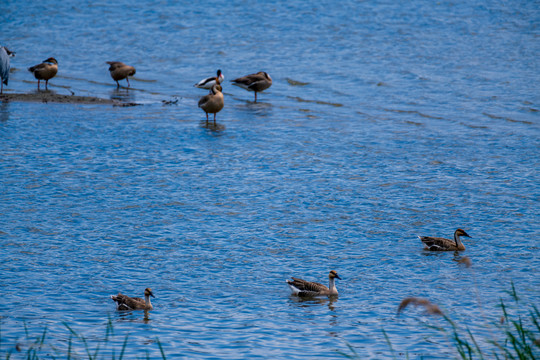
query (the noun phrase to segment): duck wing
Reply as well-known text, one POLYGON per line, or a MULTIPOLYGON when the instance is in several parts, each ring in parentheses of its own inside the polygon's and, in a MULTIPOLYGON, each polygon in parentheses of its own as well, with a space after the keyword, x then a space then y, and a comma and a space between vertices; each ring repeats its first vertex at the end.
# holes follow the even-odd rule
POLYGON ((124 66, 126 65, 122 62, 112 61, 107 61, 106 63, 110 65, 109 71, 114 71, 119 68, 124 66))
POLYGON ((211 89, 214 84, 216 84, 217 77, 209 77, 207 78, 202 80, 195 84, 194 87, 196 87, 206 89, 211 89))
POLYGON ((199 100, 198 105, 198 107, 202 108, 206 104, 212 99, 213 94, 209 94, 204 96, 199 100))
POLYGON ((291 288, 295 288, 292 290, 299 296, 314 296, 329 292, 329 288, 322 284, 315 282, 306 281, 298 278, 292 277, 293 280, 287 280, 287 282, 291 288))
POLYGON ((233 84, 238 85, 242 85, 240 86, 246 87, 250 86, 256 79, 257 75, 255 74, 251 75, 249 75, 232 80, 233 84))
POLYGON ((48 64, 43 63, 39 64, 38 64, 27 69, 31 72, 40 71, 46 69, 48 66, 48 64))
POLYGON ((236 85, 248 90, 255 91, 261 91, 269 87, 271 83, 271 81, 265 77, 265 75, 257 73, 258 74, 253 74, 249 75, 233 80, 233 85, 236 85))
POLYGON ((453 250, 457 249, 454 241, 449 239, 437 237, 423 236, 419 236, 420 240, 425 244, 426 248, 431 251, 440 251, 453 250))
POLYGON ((111 299, 117 303, 117 309, 120 310, 136 310, 142 308, 144 308, 145 304, 145 302, 142 298, 136 297, 132 297, 134 298, 119 293, 119 294, 115 296, 111 296, 111 299))

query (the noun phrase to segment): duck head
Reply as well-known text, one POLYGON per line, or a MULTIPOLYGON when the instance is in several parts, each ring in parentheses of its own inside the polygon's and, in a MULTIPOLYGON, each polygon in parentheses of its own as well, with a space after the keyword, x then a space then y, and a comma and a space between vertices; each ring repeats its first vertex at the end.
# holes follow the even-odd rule
POLYGON ((154 294, 153 294, 151 289, 150 288, 146 288, 144 293, 146 297, 147 296, 151 296, 155 298, 154 294))
POLYGON ((461 236, 472 238, 471 236, 467 234, 464 230, 459 228, 459 229, 456 230, 456 235, 461 236))
POLYGON ((329 276, 330 279, 334 279, 336 278, 341 280, 341 279, 338 274, 335 270, 331 270, 333 271, 330 271, 329 276))

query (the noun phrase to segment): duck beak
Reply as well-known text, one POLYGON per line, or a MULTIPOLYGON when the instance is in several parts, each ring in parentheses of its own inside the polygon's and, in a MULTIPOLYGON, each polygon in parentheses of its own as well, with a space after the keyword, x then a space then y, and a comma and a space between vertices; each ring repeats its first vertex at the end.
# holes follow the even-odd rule
POLYGON ((151 292, 150 291, 150 296, 154 297, 155 298, 154 294, 151 292))
POLYGON ((341 280, 341 277, 338 275, 336 275, 336 278, 341 280))

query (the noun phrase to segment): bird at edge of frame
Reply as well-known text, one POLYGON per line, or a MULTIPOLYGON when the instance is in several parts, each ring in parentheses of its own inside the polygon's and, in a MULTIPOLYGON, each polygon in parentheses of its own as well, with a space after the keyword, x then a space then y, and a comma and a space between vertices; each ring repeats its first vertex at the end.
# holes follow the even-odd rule
POLYGON ((3 92, 3 87, 5 83, 6 87, 8 85, 10 69, 10 58, 15 56, 15 52, 11 51, 5 46, 0 46, 0 94, 4 93, 3 92))

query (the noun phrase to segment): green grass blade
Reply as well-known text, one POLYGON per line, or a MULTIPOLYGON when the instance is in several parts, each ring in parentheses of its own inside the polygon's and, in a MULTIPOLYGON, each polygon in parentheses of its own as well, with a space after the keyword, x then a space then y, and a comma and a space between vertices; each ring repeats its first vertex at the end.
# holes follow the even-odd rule
POLYGON ((62 322, 65 327, 70 331, 72 335, 78 338, 79 336, 65 321, 63 322, 62 322))
POLYGON ((68 349, 67 360, 70 360, 71 358, 72 341, 72 335, 70 335, 68 342, 68 349))
POLYGON ((395 351, 394 350, 391 342, 384 328, 381 329, 387 343, 390 349, 392 356, 393 359, 396 359, 395 351))
POLYGON ((475 338, 470 330, 471 329, 467 329, 468 334, 474 345, 476 349, 478 355, 480 359, 484 359, 483 355, 478 343, 477 342, 475 338))
POLYGON ((127 344, 128 338, 129 335, 126 335, 123 345, 120 355, 119 360, 122 360, 127 344))
POLYGON ((47 331, 47 327, 46 326, 41 337, 41 339, 39 339, 39 347, 37 348, 41 349, 44 344, 47 331))
POLYGON ((346 346, 348 347, 352 354, 352 355, 347 354, 341 351, 337 351, 337 353, 349 359, 360 359, 360 358, 355 350, 349 343, 345 341, 346 346))
POLYGON ((79 336, 80 339, 83 343, 85 347, 85 349, 89 359, 91 360, 92 358, 88 345, 86 340, 83 336, 79 336))
POLYGON ((24 328, 27 341, 29 338, 28 329, 26 323, 26 321, 23 321, 24 328))
POLYGON ((114 336, 114 332, 112 320, 111 319, 109 315, 108 320, 108 321, 106 329, 106 334, 105 341, 107 342, 109 338, 109 336, 114 336))
POLYGON ((160 342, 158 338, 156 338, 156 341, 159 347, 163 360, 166 360, 166 358, 164 350, 161 343, 160 342))
POLYGON ((99 342, 94 353, 93 359, 97 359, 97 357, 100 347, 101 343, 100 345, 99 342))

